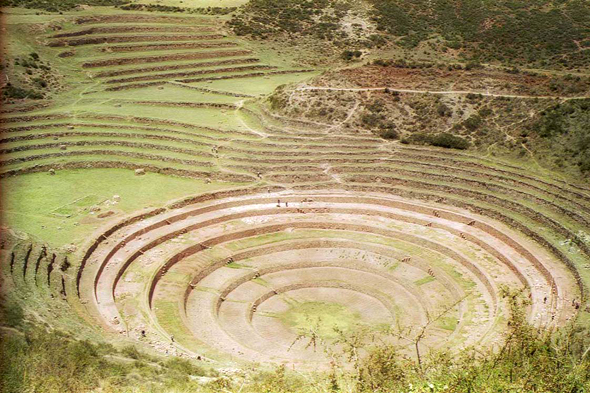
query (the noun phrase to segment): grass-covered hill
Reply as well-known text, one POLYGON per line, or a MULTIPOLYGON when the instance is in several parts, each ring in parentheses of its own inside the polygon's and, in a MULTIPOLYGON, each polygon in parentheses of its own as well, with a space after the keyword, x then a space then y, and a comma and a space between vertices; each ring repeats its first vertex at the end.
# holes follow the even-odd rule
POLYGON ((484 154, 507 156, 517 159, 530 158, 556 170, 571 173, 577 177, 586 176, 589 170, 590 80, 588 76, 557 75, 492 67, 448 65, 440 63, 412 63, 377 60, 372 64, 328 72, 301 85, 280 87, 269 99, 269 105, 284 115, 360 130, 367 130, 388 140, 399 140, 405 144, 430 145, 452 148, 478 150, 484 154))
POLYGON ((341 46, 353 45, 359 48, 369 48, 383 44, 384 40, 401 48, 414 48, 425 45, 440 53, 459 53, 462 57, 483 62, 490 62, 533 65, 537 67, 559 67, 571 69, 584 68, 588 66, 590 43, 590 3, 585 0, 559 1, 549 0, 481 1, 425 0, 369 0, 360 2, 343 0, 290 0, 279 2, 271 0, 251 0, 231 22, 237 34, 262 38, 275 35, 309 36, 319 39, 330 40, 341 46), (364 33, 363 40, 355 35, 355 31, 364 33))

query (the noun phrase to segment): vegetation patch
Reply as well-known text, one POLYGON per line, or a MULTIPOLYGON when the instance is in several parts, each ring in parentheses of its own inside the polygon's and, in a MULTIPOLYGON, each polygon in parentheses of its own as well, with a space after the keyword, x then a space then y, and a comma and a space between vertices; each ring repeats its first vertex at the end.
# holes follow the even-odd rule
POLYGON ((374 10, 373 15, 379 29, 400 38, 399 43, 405 47, 412 48, 435 35, 442 36, 448 49, 463 50, 467 57, 484 62, 497 61, 501 63, 517 62, 523 64, 534 64, 541 66, 556 64, 567 66, 567 55, 579 49, 576 42, 584 39, 590 33, 590 10, 585 1, 573 1, 558 3, 549 0, 529 1, 501 1, 492 3, 456 2, 445 0, 420 0, 416 1, 398 0, 371 0, 374 10))
POLYGON ((551 158, 558 167, 564 167, 570 164, 577 165, 582 172, 586 173, 590 172, 590 117, 590 99, 575 100, 553 105, 540 112, 534 123, 530 125, 528 130, 522 130, 523 137, 538 137, 531 143, 535 143, 543 150, 547 149, 551 153, 551 158))
POLYGON ((185 13, 207 15, 224 15, 229 14, 237 10, 237 7, 182 7, 157 4, 139 4, 134 3, 128 4, 118 5, 118 8, 128 11, 142 11, 155 12, 178 13, 185 13))
POLYGON ((462 137, 453 135, 448 133, 441 133, 433 135, 421 133, 416 133, 407 138, 403 139, 401 143, 406 143, 424 145, 428 145, 447 148, 454 149, 465 150, 470 146, 469 142, 462 137))
POLYGON ((27 55, 19 56, 12 58, 8 57, 3 60, 3 72, 7 81, 2 90, 2 101, 5 103, 13 103, 27 99, 38 100, 49 97, 54 93, 61 89, 61 77, 48 61, 43 61, 38 53, 32 52, 27 55))
POLYGON ((272 0, 251 0, 236 13, 232 17, 228 24, 237 35, 249 37, 255 39, 287 39, 295 43, 300 39, 308 40, 317 44, 318 40, 340 48, 341 57, 346 60, 358 59, 361 55, 359 48, 372 48, 381 46, 386 42, 380 35, 375 33, 374 26, 370 21, 364 4, 349 0, 287 0, 279 2, 272 0))
MULTIPOLYGON (((455 355, 444 352, 433 352, 422 357, 421 361, 402 356, 394 346, 379 342, 370 343, 371 338, 367 331, 340 335, 341 349, 334 352, 334 368, 332 372, 304 374, 290 371, 284 366, 250 372, 247 378, 222 375, 185 359, 174 358, 166 360, 150 356, 127 346, 119 350, 109 345, 76 340, 62 333, 33 330, 22 335, 6 333, 0 336, 0 351, 12 361, 0 363, 0 386, 3 392, 14 393, 25 391, 77 393, 99 389, 106 392, 128 392, 141 391, 215 393, 220 391, 305 393, 310 391, 331 392, 344 390, 355 393, 383 391, 410 391, 415 393, 484 391, 514 391, 583 392, 590 388, 589 363, 585 351, 589 344, 587 330, 569 330, 555 336, 542 333, 522 320, 522 316, 518 313, 510 319, 510 337, 497 352, 465 350, 455 355), (352 368, 340 367, 348 356, 355 356, 362 352, 366 354, 357 358, 352 368)), ((439 324, 443 329, 453 323, 444 319, 439 324)))
POLYGON ((132 347, 124 347, 119 351, 110 345, 102 343, 94 343, 84 340, 77 340, 70 336, 58 331, 49 333, 41 329, 33 329, 22 335, 9 333, 0 335, 0 353, 11 362, 0 362, 0 388, 7 393, 14 393, 26 391, 75 393, 92 391, 97 389, 110 392, 133 391, 140 385, 143 391, 153 391, 159 386, 165 385, 167 389, 173 389, 178 386, 200 386, 190 379, 211 374, 205 369, 185 359, 176 358, 165 360, 149 356, 132 347))
POLYGON ((19 7, 44 10, 50 12, 55 12, 68 11, 82 5, 97 6, 112 6, 125 4, 126 0, 0 0, 0 7, 19 7))
POLYGON ((478 3, 443 0, 370 0, 364 8, 344 0, 290 0, 279 3, 271 0, 252 0, 235 14, 229 24, 237 34, 262 39, 286 35, 290 37, 311 37, 332 42, 336 46, 353 45, 357 48, 373 48, 387 45, 403 49, 414 49, 421 45, 426 45, 442 56, 457 51, 464 60, 505 64, 526 64, 541 67, 563 67, 573 69, 587 66, 588 47, 586 39, 590 33, 590 12, 586 1, 578 0, 559 3, 548 0, 528 1, 522 0, 478 3), (343 21, 352 15, 352 28, 343 28, 343 21))
POLYGON ((435 279, 435 278, 431 276, 428 276, 421 279, 415 281, 414 283, 418 286, 420 286, 429 283, 436 280, 435 279))
POLYGON ((294 303, 288 310, 283 313, 276 315, 285 325, 301 334, 305 334, 306 332, 315 331, 317 335, 323 339, 333 339, 337 338, 340 332, 344 332, 349 333, 363 325, 362 319, 360 315, 351 311, 350 309, 341 304, 335 303, 313 302, 304 302, 302 303, 294 303))

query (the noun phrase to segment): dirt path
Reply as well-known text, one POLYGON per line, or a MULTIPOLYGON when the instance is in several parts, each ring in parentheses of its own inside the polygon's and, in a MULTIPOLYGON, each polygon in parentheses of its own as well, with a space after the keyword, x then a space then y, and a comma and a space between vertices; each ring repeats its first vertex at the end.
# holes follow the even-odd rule
POLYGON ((240 122, 240 124, 244 126, 247 130, 261 137, 261 139, 265 139, 269 137, 269 135, 263 131, 257 130, 251 127, 246 123, 241 115, 241 109, 243 108, 245 100, 242 99, 236 103, 236 109, 234 113, 238 118, 240 122))
POLYGON ((386 90, 401 93, 426 94, 441 95, 463 95, 472 94, 491 97, 516 98, 529 99, 537 99, 560 100, 566 101, 569 100, 588 99, 590 96, 574 96, 570 97, 558 96, 538 96, 528 95, 504 94, 476 91, 454 90, 440 90, 442 91, 432 90, 400 89, 401 88, 387 87, 355 88, 340 88, 332 87, 310 86, 303 86, 295 89, 301 91, 313 90, 328 91, 351 91, 355 92, 378 91, 384 91, 386 90))

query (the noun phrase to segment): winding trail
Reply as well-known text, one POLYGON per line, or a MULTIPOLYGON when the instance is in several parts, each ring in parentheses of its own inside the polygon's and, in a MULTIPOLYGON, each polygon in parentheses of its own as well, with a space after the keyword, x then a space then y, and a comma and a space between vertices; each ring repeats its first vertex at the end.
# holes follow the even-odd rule
POLYGON ((242 99, 236 103, 236 106, 235 113, 240 122, 240 124, 246 128, 249 131, 261 137, 261 139, 265 139, 269 137, 269 135, 265 132, 254 129, 247 124, 242 117, 240 112, 244 105, 245 100, 242 99))

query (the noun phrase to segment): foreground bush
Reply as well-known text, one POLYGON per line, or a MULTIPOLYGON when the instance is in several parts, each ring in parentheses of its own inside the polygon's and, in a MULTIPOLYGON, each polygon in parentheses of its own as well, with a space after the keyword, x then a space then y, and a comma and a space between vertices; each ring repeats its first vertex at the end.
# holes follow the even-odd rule
POLYGON ((506 294, 511 305, 511 317, 506 334, 506 341, 502 347, 484 352, 473 350, 467 350, 456 355, 442 352, 432 353, 420 362, 400 356, 394 349, 386 345, 376 346, 369 355, 356 366, 353 375, 357 392, 519 392, 574 392, 581 393, 590 391, 590 330, 586 328, 562 328, 559 333, 537 329, 527 323, 524 310, 527 304, 513 294, 506 294))
POLYGON ((74 341, 61 334, 55 333, 47 333, 40 330, 24 336, 14 335, 3 336, 0 348, 2 352, 3 361, 0 367, 0 390, 5 393, 20 392, 76 392, 89 391, 97 387, 97 381, 122 374, 122 370, 104 359, 97 346, 85 341, 74 341))
MULTIPOLYGON (((332 354, 334 359, 332 371, 321 373, 306 373, 292 372, 283 366, 271 370, 245 371, 243 375, 236 374, 231 377, 220 377, 186 360, 179 359, 159 360, 127 348, 120 353, 110 346, 74 340, 64 334, 37 330, 24 334, 12 333, 3 336, 0 345, 2 360, 0 364, 0 391, 8 393, 18 392, 176 392, 309 393, 345 392, 350 393, 389 392, 471 392, 475 393, 498 392, 551 392, 590 393, 590 331, 586 328, 563 328, 558 332, 540 330, 527 323, 524 310, 528 304, 512 294, 505 294, 511 305, 511 315, 503 346, 486 351, 466 350, 455 355, 445 352, 431 352, 417 358, 392 345, 374 343, 367 332, 356 332, 340 338, 342 352, 332 354), (132 353, 135 362, 116 362, 112 360, 132 353), (208 373, 208 378, 198 379, 208 373)), ((418 338, 416 349, 421 345, 418 338)))

